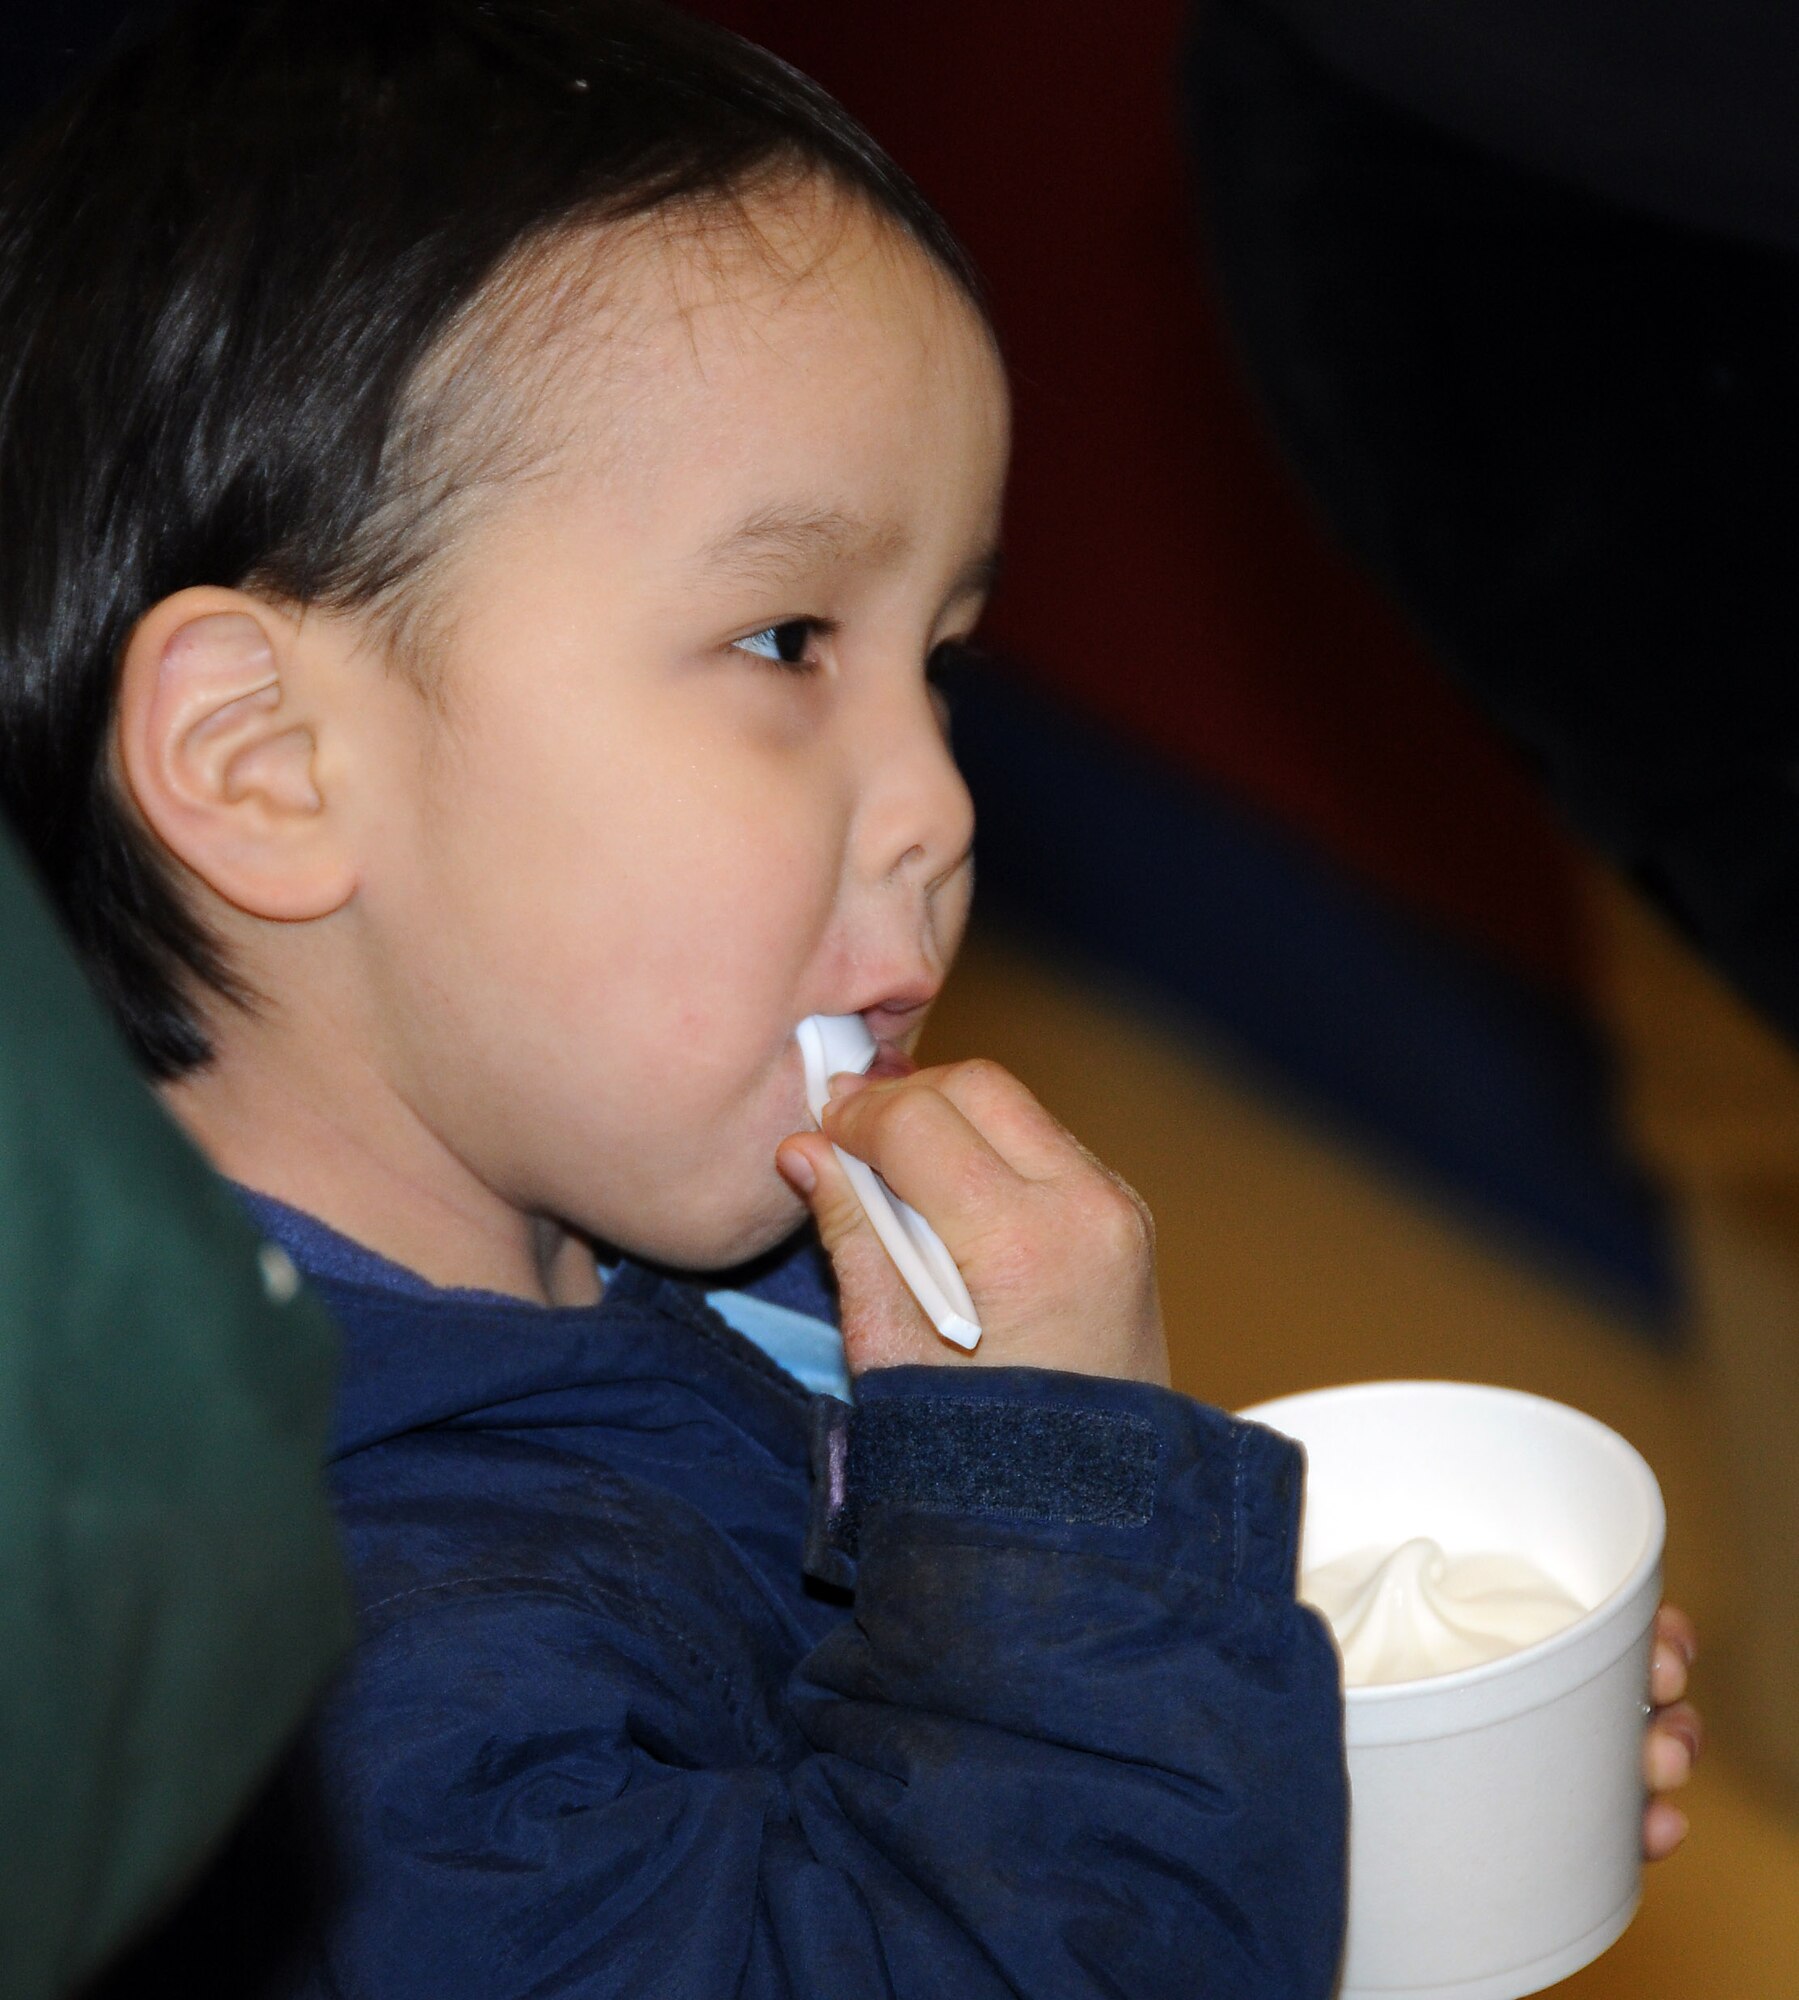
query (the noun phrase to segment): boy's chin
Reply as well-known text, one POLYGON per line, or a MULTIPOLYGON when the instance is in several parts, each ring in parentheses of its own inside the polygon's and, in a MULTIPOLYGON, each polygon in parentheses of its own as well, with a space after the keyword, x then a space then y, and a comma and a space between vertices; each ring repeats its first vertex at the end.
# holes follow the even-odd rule
POLYGON ((618 1241, 614 1247, 643 1262, 682 1274, 727 1272, 757 1260, 795 1235, 809 1220, 805 1205, 776 1178, 773 1191, 751 1210, 711 1217, 683 1216, 676 1228, 644 1230, 631 1241, 618 1241))

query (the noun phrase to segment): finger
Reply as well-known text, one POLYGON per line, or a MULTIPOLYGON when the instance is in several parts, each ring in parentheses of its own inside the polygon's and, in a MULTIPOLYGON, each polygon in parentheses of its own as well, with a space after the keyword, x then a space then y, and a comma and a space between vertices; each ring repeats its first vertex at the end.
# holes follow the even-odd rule
POLYGON ((942 1093, 984 1137, 1015 1172, 1029 1180, 1047 1180, 1092 1162, 1090 1155, 1016 1076, 990 1060, 974 1059, 919 1072, 919 1079, 942 1093))
POLYGON ((1689 1824, 1686 1814, 1667 1801, 1659 1798, 1651 1801, 1644 1816, 1643 1850, 1646 1859, 1653 1862, 1665 1859, 1677 1849, 1687 1836, 1689 1824))
POLYGON ((1656 1793, 1674 1790, 1687 1783, 1703 1745, 1703 1727, 1699 1715, 1690 1705, 1683 1703, 1659 1713, 1645 1733, 1643 1752, 1643 1772, 1650 1789, 1656 1793))
POLYGON ((917 1077, 900 1083, 870 1086, 833 1100, 826 1108, 825 1125, 829 1139, 875 1168, 894 1193, 930 1220, 955 1261, 987 1229, 995 1216, 1017 1206, 1021 1179, 946 1096, 917 1077))
POLYGON ((1698 1653, 1698 1635, 1693 1621, 1682 1609, 1664 1603, 1658 1610, 1655 1623, 1656 1642, 1669 1644, 1680 1654, 1688 1671, 1696 1664, 1698 1653))
POLYGON ((1650 1700, 1657 1709, 1662 1709, 1681 1699, 1686 1692, 1688 1681, 1688 1664, 1684 1655, 1668 1640, 1658 1638, 1653 1649, 1650 1676, 1650 1700))
POLYGON ((871 1367, 940 1360, 943 1342, 922 1312, 872 1228, 830 1144, 818 1134, 804 1134, 783 1141, 775 1160, 783 1175, 808 1203, 836 1275, 846 1354, 853 1375, 871 1367))

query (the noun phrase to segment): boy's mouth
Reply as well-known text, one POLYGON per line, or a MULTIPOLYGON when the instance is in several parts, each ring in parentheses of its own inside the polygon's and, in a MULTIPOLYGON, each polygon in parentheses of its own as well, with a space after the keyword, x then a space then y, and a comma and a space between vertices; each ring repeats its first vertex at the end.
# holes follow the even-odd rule
POLYGON ((859 1010, 869 1031, 877 1043, 877 1053, 866 1073, 872 1079, 891 1080, 913 1074, 917 1068, 905 1045, 922 1025, 923 1018, 936 995, 936 985, 920 985, 890 995, 873 1005, 859 1010))
POLYGON ((918 1066, 909 1054, 897 1044, 883 1043, 865 1074, 872 1080, 894 1080, 913 1074, 918 1066))

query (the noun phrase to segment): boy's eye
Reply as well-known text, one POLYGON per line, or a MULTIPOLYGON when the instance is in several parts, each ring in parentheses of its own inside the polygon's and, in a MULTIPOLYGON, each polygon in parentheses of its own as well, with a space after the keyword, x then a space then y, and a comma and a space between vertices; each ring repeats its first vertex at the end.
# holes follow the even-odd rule
POLYGON ((979 647, 965 639, 944 641, 934 649, 927 660, 926 677, 939 711, 946 719, 967 680, 970 669, 977 667, 983 656, 979 647))
POLYGON ((927 660, 926 677, 935 688, 944 688, 947 683, 951 692, 964 677, 969 668, 977 664, 983 656, 979 647, 968 639, 942 641, 932 652, 927 660))
POLYGON ((796 618, 772 625, 735 642, 734 647, 787 667, 802 667, 808 665, 808 647, 821 628, 821 621, 807 618, 796 618))

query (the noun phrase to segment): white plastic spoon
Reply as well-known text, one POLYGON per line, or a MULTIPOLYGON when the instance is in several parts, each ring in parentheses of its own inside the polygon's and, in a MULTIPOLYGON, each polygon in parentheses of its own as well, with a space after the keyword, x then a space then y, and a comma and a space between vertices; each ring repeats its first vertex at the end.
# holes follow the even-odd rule
MULTIPOLYGON (((964 1281, 939 1236, 924 1217, 893 1193, 867 1163, 834 1146, 867 1217, 906 1284, 941 1335, 965 1349, 973 1350, 982 1335, 977 1313, 964 1281)), ((804 1063, 807 1103, 821 1129, 831 1076, 846 1072, 863 1075, 875 1058, 877 1045, 861 1015, 820 1016, 803 1021, 796 1032, 804 1063)))

